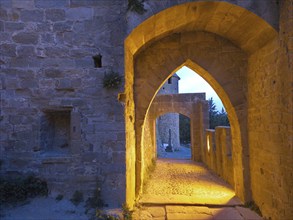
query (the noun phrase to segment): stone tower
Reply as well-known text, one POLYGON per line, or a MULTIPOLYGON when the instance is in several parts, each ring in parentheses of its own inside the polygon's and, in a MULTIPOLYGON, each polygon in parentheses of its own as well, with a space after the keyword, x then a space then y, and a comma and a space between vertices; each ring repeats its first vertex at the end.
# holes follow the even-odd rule
MULTIPOLYGON (((179 133, 179 114, 177 113, 168 113, 157 118, 157 147, 168 144, 169 142, 169 128, 171 131, 171 143, 173 150, 178 150, 180 146, 179 133)), ((174 75, 169 78, 159 91, 157 95, 168 94, 177 94, 179 90, 178 89, 178 82, 180 79, 176 73, 174 75)))

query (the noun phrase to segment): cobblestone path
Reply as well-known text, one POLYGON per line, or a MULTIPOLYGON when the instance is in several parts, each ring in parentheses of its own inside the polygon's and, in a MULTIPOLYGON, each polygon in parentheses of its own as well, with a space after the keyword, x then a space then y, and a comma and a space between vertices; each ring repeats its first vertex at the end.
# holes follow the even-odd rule
POLYGON ((145 186, 142 194, 139 200, 139 204, 133 215, 134 219, 217 219, 261 219, 258 215, 250 210, 243 207, 241 201, 235 195, 234 191, 227 183, 211 172, 201 163, 196 163, 190 160, 158 159, 155 170, 151 175, 145 186))

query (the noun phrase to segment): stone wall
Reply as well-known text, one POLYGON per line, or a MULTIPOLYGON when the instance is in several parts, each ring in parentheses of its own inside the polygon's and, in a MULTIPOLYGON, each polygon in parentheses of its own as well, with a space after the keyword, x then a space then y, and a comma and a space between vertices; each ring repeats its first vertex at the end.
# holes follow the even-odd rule
POLYGON ((292 58, 293 50, 292 44, 293 36, 293 0, 287 1, 280 1, 280 24, 279 39, 272 42, 251 56, 249 60, 249 69, 248 80, 249 90, 248 97, 249 115, 248 119, 250 151, 251 182, 253 198, 260 208, 266 218, 279 219, 289 219, 293 217, 293 193, 292 195, 293 177, 292 123, 292 66, 293 62, 292 58))
MULTIPOLYGON (((190 118, 191 122, 190 134, 191 136, 191 149, 192 159, 196 161, 201 161, 201 148, 203 148, 203 143, 201 139, 203 135, 202 131, 208 128, 208 103, 205 99, 205 93, 189 93, 184 94, 173 94, 157 95, 154 99, 151 105, 146 119, 154 121, 162 115, 170 115, 166 113, 175 112, 185 115, 190 118)), ((143 136, 143 142, 148 141, 146 136, 143 136)), ((150 128, 144 127, 144 133, 150 128)), ((147 156, 144 160, 148 160, 147 156)), ((160 147, 158 143, 157 148, 160 147)))
MULTIPOLYGON (((250 174, 250 165, 251 141, 248 137, 248 133, 250 120, 258 120, 253 115, 250 119, 249 104, 252 95, 255 91, 249 81, 252 71, 247 69, 248 66, 257 73, 259 67, 248 65, 248 60, 265 47, 278 38, 277 33, 279 21, 278 17, 279 9, 279 1, 233 1, 231 5, 224 2, 194 2, 181 5, 161 11, 165 6, 169 7, 177 1, 163 1, 157 2, 147 1, 146 4, 155 12, 161 12, 151 17, 149 13, 139 19, 129 21, 138 25, 125 40, 126 65, 125 69, 126 79, 126 103, 134 102, 134 105, 125 106, 129 117, 136 120, 125 121, 128 128, 136 127, 132 130, 132 139, 127 139, 127 152, 134 152, 130 144, 135 142, 136 155, 131 157, 132 161, 143 160, 140 153, 143 124, 150 104, 158 87, 169 77, 169 73, 175 71, 183 65, 195 70, 211 84, 222 99, 227 110, 231 127, 233 150, 233 158, 235 189, 236 193, 243 201, 251 201, 250 185, 261 183, 257 181, 251 183, 250 174), (223 51, 207 41, 208 37, 200 38, 200 33, 204 31, 211 32, 215 40, 220 36, 229 42, 229 46, 223 50, 225 43, 221 44, 223 51), (197 37, 205 40, 195 43, 197 37), (238 48, 239 52, 234 51, 234 46, 238 48), (179 12, 185 16, 178 16, 177 12, 179 12), (147 17, 151 18, 142 23, 147 17), (237 67, 242 68, 236 71, 237 67), (275 28, 274 30, 269 24, 275 28)), ((129 194, 128 201, 133 200, 133 194, 129 194)), ((133 169, 128 167, 128 178, 133 169)), ((259 79, 254 82, 262 83, 263 79, 259 79)), ((262 209, 268 215, 269 209, 262 209)), ((268 98, 265 103, 272 103, 268 98)), ((278 91, 283 92, 283 87, 278 91)), ((131 187, 134 183, 128 183, 131 187)), ((289 21, 284 19, 285 23, 289 21)), ((138 162, 136 167, 140 166, 138 162)), ((286 178, 291 176, 287 174, 286 178)))
POLYGON ((103 89, 103 80, 104 74, 112 70, 123 76, 124 49, 123 45, 126 34, 126 20, 121 18, 126 13, 127 1, 48 0, 1 0, 0 15, 0 63, 1 67, 0 78, 1 100, 0 143, 1 174, 23 174, 33 173, 47 180, 52 194, 59 193, 71 197, 75 190, 82 190, 86 195, 90 195, 96 187, 98 181, 101 186, 103 199, 108 205, 119 206, 125 201, 125 135, 123 107, 116 99, 118 92, 123 90, 123 84, 117 89, 103 89), (92 57, 97 54, 102 54, 102 68, 95 68, 92 57))
POLYGON ((32 173, 47 179, 51 191, 71 196, 74 190, 81 190, 88 195, 95 189, 97 180, 101 182, 102 194, 106 203, 117 206, 124 202, 126 188, 128 204, 133 207, 140 176, 142 126, 152 99, 159 86, 183 63, 200 72, 214 87, 222 98, 230 118, 234 149, 235 191, 243 199, 254 199, 265 216, 275 219, 292 219, 292 208, 292 105, 292 0, 280 1, 231 0, 212 2, 181 0, 145 1, 146 14, 141 15, 127 11, 127 0, 0 0, 0 87, 1 91, 0 134, 1 175, 7 174, 32 173), (125 58, 125 118, 123 114, 123 105, 116 100, 118 92, 122 92, 122 86, 117 90, 104 90, 102 81, 105 73, 113 70, 123 74, 125 58), (46 129, 59 144, 51 144, 52 149, 61 148, 53 154, 46 149, 46 129), (92 55, 102 54, 102 68, 94 68, 92 55), (65 111, 66 120, 60 120, 59 115, 65 111), (252 197, 248 197, 251 185, 252 197), (127 185, 125 187, 125 165, 127 185), (189 2, 186 6, 178 4, 189 2), (177 9, 169 8, 176 5, 177 9))
POLYGON ((232 139, 230 131, 230 127, 219 126, 215 128, 215 130, 211 129, 207 129, 205 135, 205 140, 206 140, 203 151, 204 152, 202 157, 204 162, 207 166, 221 177, 226 181, 233 187, 234 185, 234 175, 232 155, 232 143, 231 139, 232 139))
MULTIPOLYGON (((162 148, 164 144, 169 144, 169 128, 171 132, 171 145, 173 150, 178 149, 179 149, 180 145, 179 128, 179 114, 177 113, 167 113, 169 114, 161 115, 159 116, 156 121, 157 133, 157 147, 162 146, 162 148)), ((157 94, 157 95, 168 94, 178 94, 179 90, 179 87, 178 82, 180 78, 175 74, 171 77, 170 77, 160 89, 157 94)))

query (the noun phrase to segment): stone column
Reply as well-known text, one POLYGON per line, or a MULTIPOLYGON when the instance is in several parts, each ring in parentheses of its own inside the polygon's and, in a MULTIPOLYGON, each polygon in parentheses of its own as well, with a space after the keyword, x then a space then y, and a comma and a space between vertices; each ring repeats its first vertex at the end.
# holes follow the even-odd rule
POLYGON ((194 103, 192 107, 192 114, 190 119, 191 121, 191 139, 192 147, 191 145, 192 151, 192 160, 197 161, 201 161, 201 150, 202 134, 201 129, 203 128, 202 123, 203 119, 202 121, 201 107, 200 102, 196 102, 198 103, 194 103))

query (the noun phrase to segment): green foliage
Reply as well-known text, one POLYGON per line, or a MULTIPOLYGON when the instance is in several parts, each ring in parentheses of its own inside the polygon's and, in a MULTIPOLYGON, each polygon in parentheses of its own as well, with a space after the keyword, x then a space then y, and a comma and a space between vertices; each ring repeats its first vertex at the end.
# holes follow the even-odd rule
POLYGON ((184 143, 185 144, 190 143, 191 140, 190 135, 190 119, 187 117, 183 115, 179 114, 179 129, 180 135, 179 133, 180 139, 180 143, 184 143))
POLYGON ((76 206, 82 202, 83 200, 83 193, 79 191, 75 191, 75 192, 70 200, 75 206, 76 206))
POLYGON ((123 216, 124 220, 132 220, 132 211, 130 211, 129 207, 125 204, 123 204, 122 207, 123 212, 123 216))
POLYGON ((215 129, 215 127, 220 126, 230 126, 227 114, 222 107, 221 113, 216 110, 216 106, 214 102, 212 97, 208 100, 209 104, 209 121, 210 129, 215 129))
POLYGON ((55 200, 57 201, 61 201, 63 199, 63 195, 60 194, 56 196, 55 200))
POLYGON ((119 86, 122 82, 122 76, 121 76, 116 72, 110 71, 112 72, 106 73, 105 74, 103 80, 103 87, 106 88, 110 89, 111 88, 118 88, 119 86))
POLYGON ((144 3, 143 5, 144 0, 128 0, 128 6, 127 10, 134 11, 139 14, 142 14, 147 11, 144 7, 144 3))
POLYGON ((24 201, 28 198, 32 198, 38 196, 47 196, 48 194, 48 189, 46 181, 40 179, 33 176, 30 176, 26 177, 21 177, 14 179, 0 179, 0 203, 14 203, 24 201))

